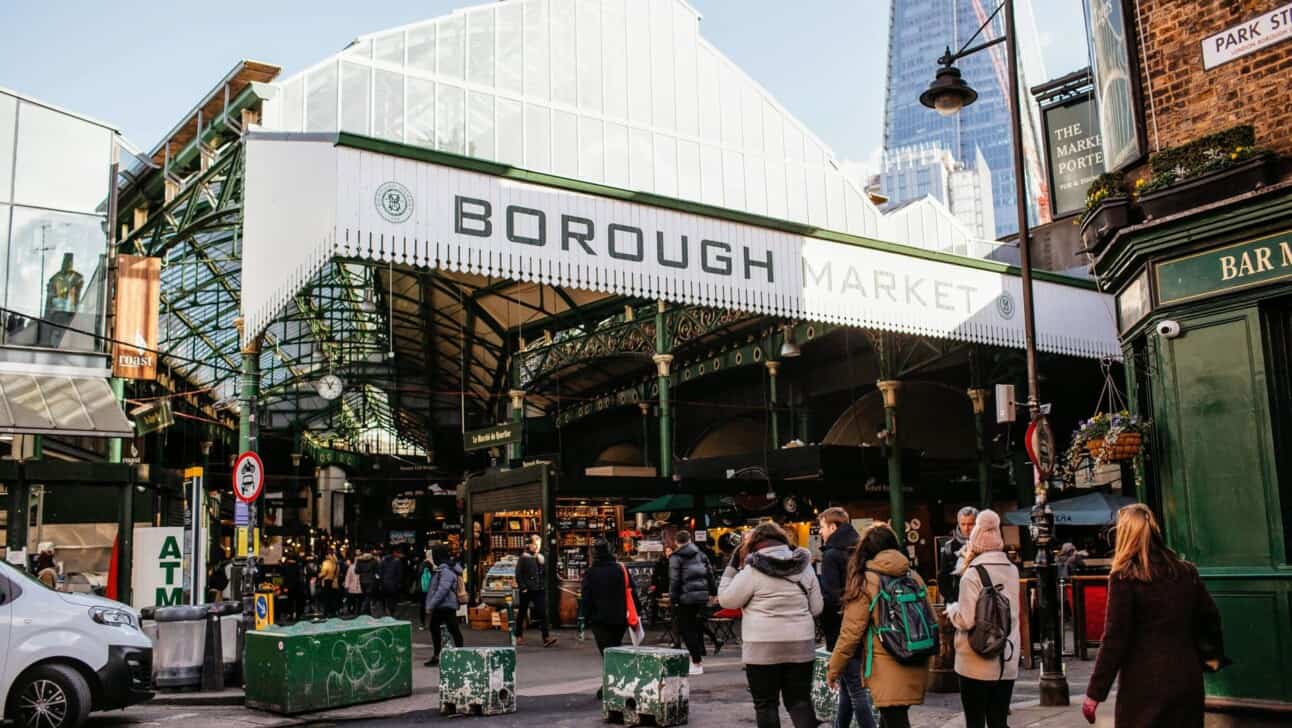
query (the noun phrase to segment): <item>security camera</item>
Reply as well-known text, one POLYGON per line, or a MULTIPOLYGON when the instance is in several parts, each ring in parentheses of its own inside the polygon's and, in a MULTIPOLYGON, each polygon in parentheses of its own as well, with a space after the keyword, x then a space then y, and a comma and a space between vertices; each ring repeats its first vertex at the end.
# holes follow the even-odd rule
POLYGON ((1162 338, 1173 339, 1181 335, 1181 326, 1177 321, 1171 320, 1163 320, 1157 324, 1156 331, 1162 338))

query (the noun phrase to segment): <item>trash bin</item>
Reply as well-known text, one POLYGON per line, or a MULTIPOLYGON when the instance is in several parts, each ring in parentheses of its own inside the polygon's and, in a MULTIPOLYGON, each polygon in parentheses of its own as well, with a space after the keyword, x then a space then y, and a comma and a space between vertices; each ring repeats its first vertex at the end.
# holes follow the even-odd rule
POLYGON ((154 653, 154 681, 158 689, 200 687, 206 644, 206 620, 208 612, 208 606, 173 606, 156 608, 155 613, 158 633, 154 653))
POLYGON ((226 684, 236 684, 241 674, 244 632, 244 622, 242 618, 242 604, 236 601, 214 603, 211 608, 219 615, 221 636, 222 660, 226 684))
POLYGON ((246 707, 286 714, 294 714, 406 696, 412 694, 412 631, 410 622, 384 617, 379 619, 363 616, 344 620, 336 619, 285 626, 272 626, 246 633, 243 671, 246 707))
MULTIPOLYGON (((150 641, 156 655, 158 644, 158 626, 155 620, 155 607, 145 607, 140 610, 140 630, 150 641)), ((154 659, 152 666, 150 678, 155 678, 156 674, 157 663, 154 659)))

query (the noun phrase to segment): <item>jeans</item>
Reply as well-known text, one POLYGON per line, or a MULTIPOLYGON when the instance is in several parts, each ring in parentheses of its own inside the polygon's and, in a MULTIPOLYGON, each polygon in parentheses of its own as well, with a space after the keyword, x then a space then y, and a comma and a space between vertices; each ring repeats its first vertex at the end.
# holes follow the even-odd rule
POLYGON ((606 648, 622 646, 627 629, 625 625, 609 625, 597 623, 593 623, 590 625, 599 654, 604 652, 606 648))
POLYGON ((430 627, 434 650, 434 656, 437 660, 442 650, 442 638, 440 628, 441 624, 447 626, 455 647, 460 647, 464 644, 457 614, 457 610, 449 608, 438 608, 430 611, 430 627))
POLYGON ((397 607, 401 595, 397 592, 383 592, 381 601, 382 601, 384 616, 395 618, 397 607))
POLYGON ((679 604, 673 607, 677 635, 685 645, 691 656, 692 663, 700 664, 705 653, 702 620, 704 607, 700 605, 687 605, 679 604))
POLYGON ((525 590, 520 593, 520 603, 517 615, 515 630, 517 638, 522 637, 526 624, 526 617, 528 617, 528 627, 537 627, 540 631, 542 637, 545 641, 549 636, 549 630, 546 618, 546 611, 545 590, 525 590))
POLYGON ((862 659, 854 656, 848 661, 840 682, 838 707, 834 724, 835 728, 849 728, 853 723, 854 717, 857 728, 877 728, 869 691, 862 686, 862 659))
POLYGON ((982 681, 960 676, 960 694, 966 722, 966 728, 1005 728, 1014 684, 1014 680, 982 681))
POLYGON ((745 665, 747 680, 754 706, 757 728, 780 728, 779 704, 783 702, 795 728, 815 728, 819 725, 811 699, 812 680, 814 663, 808 662, 767 665, 745 665))

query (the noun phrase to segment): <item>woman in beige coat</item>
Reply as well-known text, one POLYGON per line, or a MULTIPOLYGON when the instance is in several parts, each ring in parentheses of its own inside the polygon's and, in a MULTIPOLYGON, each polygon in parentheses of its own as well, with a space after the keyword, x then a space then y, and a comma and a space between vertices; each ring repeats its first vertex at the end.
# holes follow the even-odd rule
POLYGON ((857 704, 863 696, 858 687, 868 688, 875 707, 879 709, 885 728, 909 728, 908 706, 923 703, 928 676, 928 660, 908 665, 900 663, 888 654, 878 636, 869 634, 872 601, 880 590, 881 576, 902 576, 908 573, 923 586, 920 576, 911 571, 909 559, 903 554, 896 534, 884 523, 867 530, 850 560, 847 580, 842 597, 844 604, 842 628, 827 667, 827 682, 833 686, 849 673, 859 676, 860 684, 840 685, 841 708, 846 696, 859 725, 864 727, 871 724, 867 719, 870 707, 857 704), (864 670, 848 670, 850 660, 860 660, 864 664, 868 638, 873 654, 870 676, 864 676, 864 670))
POLYGON ((958 601, 947 605, 946 616, 956 628, 955 645, 955 671, 960 676, 962 705, 966 719, 966 728, 1005 728, 1013 687, 1018 674, 1020 599, 1020 586, 1018 570, 1009 560, 1003 550, 999 515, 990 509, 979 514, 971 534, 965 557, 966 566, 960 580, 958 601), (993 587, 999 589, 1009 602, 1011 621, 1008 640, 1000 656, 988 658, 980 655, 971 647, 969 636, 975 625, 975 613, 979 595, 984 586, 979 567, 987 574, 993 587))

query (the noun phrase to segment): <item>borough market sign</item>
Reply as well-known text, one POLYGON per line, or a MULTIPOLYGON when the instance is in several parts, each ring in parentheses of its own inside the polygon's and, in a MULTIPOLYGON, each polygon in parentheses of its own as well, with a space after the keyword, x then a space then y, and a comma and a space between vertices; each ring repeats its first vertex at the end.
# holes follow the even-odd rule
MULTIPOLYGON (((420 149, 343 134, 331 140, 315 135, 248 136, 242 279, 244 336, 256 336, 315 274, 333 258, 358 259, 689 305, 1022 348, 1024 317, 1015 314, 1022 290, 1018 275, 1000 264, 952 256, 740 213, 469 161, 420 149)), ((1088 356, 1118 356, 1108 297, 1074 281, 1040 275, 1036 283, 1038 346, 1047 352, 1088 356)))

